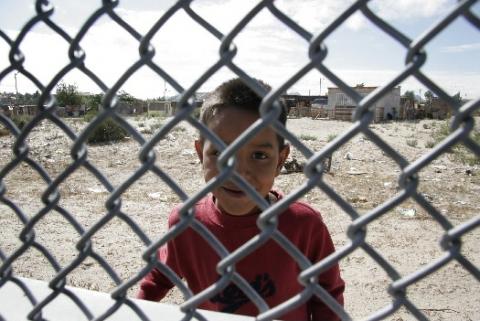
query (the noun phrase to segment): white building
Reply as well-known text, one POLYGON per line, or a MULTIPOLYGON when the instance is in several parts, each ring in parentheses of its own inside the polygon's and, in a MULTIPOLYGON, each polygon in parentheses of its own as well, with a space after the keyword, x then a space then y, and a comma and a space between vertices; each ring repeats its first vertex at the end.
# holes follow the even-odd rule
MULTIPOLYGON (((400 87, 395 87, 373 105, 376 113, 376 120, 390 119, 394 119, 398 117, 400 109, 400 87)), ((327 109, 334 112, 336 109, 341 110, 353 109, 356 107, 356 103, 340 89, 336 87, 328 87, 328 104, 327 109)), ((374 91, 378 87, 369 87, 360 85, 351 88, 364 97, 374 91)))

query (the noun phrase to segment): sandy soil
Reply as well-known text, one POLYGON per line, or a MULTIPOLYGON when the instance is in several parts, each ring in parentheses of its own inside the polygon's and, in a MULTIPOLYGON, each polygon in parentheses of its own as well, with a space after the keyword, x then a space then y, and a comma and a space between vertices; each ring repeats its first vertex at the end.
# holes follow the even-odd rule
MULTIPOLYGON (((406 276, 445 255, 439 243, 444 230, 425 210, 410 198, 400 205, 368 225, 366 241, 391 263, 401 276, 406 276)), ((397 194, 398 178, 400 171, 398 165, 373 143, 362 135, 357 135, 333 154, 332 169, 325 176, 325 182, 362 214, 367 213, 397 194)), ((419 173, 419 191, 455 226, 472 218, 479 214, 480 166, 463 164, 451 154, 444 154, 419 173)), ((454 260, 445 266, 407 289, 407 297, 432 320, 480 320, 480 283, 454 260)), ((345 295, 347 311, 356 319, 362 319, 392 303, 387 291, 390 281, 384 270, 360 248, 339 263, 347 286, 345 295)), ((180 200, 168 186, 152 173, 146 173, 122 195, 122 210, 138 224, 152 241, 158 239, 166 230, 168 210, 180 200)), ((194 130, 183 123, 173 129, 168 137, 155 146, 156 164, 171 176, 187 194, 191 195, 204 185, 199 164, 193 149, 194 130)), ((106 224, 93 238, 94 249, 114 268, 123 281, 131 277, 146 263, 140 258, 145 247, 141 240, 124 221, 116 218, 106 224)), ((79 168, 60 185, 60 206, 69 211, 85 230, 91 227, 106 214, 105 202, 110 195, 95 177, 84 168, 79 168)), ((371 129, 411 162, 429 151, 428 144, 435 132, 442 125, 442 121, 425 120, 415 123, 398 122, 372 125, 371 129)), ((43 167, 53 179, 72 163, 70 139, 52 124, 44 122, 29 135, 30 156, 43 167)), ((88 147, 88 158, 116 187, 126 181, 141 164, 137 157, 141 147, 132 138, 116 143, 88 147)), ((78 254, 75 245, 80 236, 63 216, 52 210, 35 225, 36 240, 47 248, 63 268, 78 254)), ((14 202, 31 218, 44 207, 41 197, 47 186, 40 176, 24 162, 11 171, 5 178, 6 197, 14 202)), ((351 123, 303 118, 289 120, 288 128, 313 150, 318 151, 335 135, 340 134, 351 127, 351 123)), ((305 195, 304 199, 321 212, 330 230, 337 248, 349 245, 349 240, 346 234, 351 218, 323 192, 317 188, 305 195)), ((93 260, 88 258, 68 276, 68 284, 95 290, 108 292, 115 288, 115 284, 105 271, 93 260)), ((49 281, 56 273, 41 253, 31 248, 13 263, 16 275, 49 281)), ((0 248, 9 256, 22 244, 18 237, 24 226, 12 210, 4 204, 0 204, 0 248)), ((480 231, 478 227, 462 238, 462 254, 478 268, 480 264, 480 231)), ((306 180, 302 172, 280 175, 275 186, 288 194, 306 180)), ((3 135, 0 139, 0 169, 12 159, 13 137, 3 135)), ((130 119, 149 138, 149 128, 159 123, 158 119, 130 119)), ((402 308, 386 320, 398 321, 415 320, 406 309, 402 308)), ((177 303, 183 301, 178 291, 172 291, 164 302, 177 303)), ((80 120, 68 120, 69 125, 78 133, 85 124, 80 120)), ((301 161, 303 157, 294 149, 291 154, 301 161)), ((133 296, 137 289, 136 285, 129 293, 133 296)))

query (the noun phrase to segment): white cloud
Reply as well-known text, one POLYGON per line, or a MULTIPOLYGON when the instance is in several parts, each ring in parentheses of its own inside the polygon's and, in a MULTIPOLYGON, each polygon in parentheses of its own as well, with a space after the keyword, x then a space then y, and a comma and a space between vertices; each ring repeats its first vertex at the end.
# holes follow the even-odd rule
POLYGON ((372 3, 372 9, 377 12, 383 17, 389 19, 401 20, 404 19, 427 18, 442 14, 455 3, 453 0, 380 0, 372 3))
POLYGON ((466 44, 450 46, 443 47, 441 50, 441 52, 450 53, 460 53, 469 51, 473 51, 480 50, 480 43, 469 43, 471 44, 466 44))
MULTIPOLYGON (((251 75, 265 79, 275 87, 281 85, 308 61, 308 44, 285 26, 266 10, 263 10, 234 41, 240 50, 233 61, 251 75)), ((168 21, 152 40, 156 53, 154 61, 168 72, 184 87, 188 87, 210 66, 219 59, 219 41, 202 28, 181 10, 168 21)), ((139 58, 137 41, 108 17, 104 17, 93 26, 81 43, 87 54, 86 63, 108 86, 112 86, 127 69, 139 58)), ((57 35, 47 33, 45 28, 36 28, 27 35, 21 48, 26 57, 25 67, 34 74, 46 85, 56 73, 68 63, 68 44, 57 35)), ((286 0, 276 2, 278 7, 311 32, 316 34, 351 4, 353 0, 318 1, 306 0, 300 3, 286 0)), ((241 1, 228 0, 224 2, 193 2, 192 8, 222 32, 227 33, 256 4, 255 0, 241 1)), ((415 15, 435 15, 442 11, 451 0, 422 1, 418 0, 383 0, 372 3, 372 7, 378 6, 377 10, 398 19, 415 15)), ((147 68, 142 68, 121 88, 140 98, 163 96, 164 80, 147 68)), ((356 70, 338 70, 342 79, 351 84, 362 83, 381 85, 393 77, 396 71, 388 70, 372 70, 362 65, 356 70)), ((163 10, 129 10, 120 8, 115 11, 141 34, 145 34, 163 14, 163 10)), ((449 80, 439 76, 448 87, 460 82, 473 95, 480 92, 470 84, 478 84, 479 74, 456 73, 449 80)), ((310 89, 313 95, 318 93, 320 73, 312 71, 291 89, 306 95, 310 89)), ((99 88, 77 70, 65 76, 65 82, 77 84, 82 91, 99 92, 99 88)), ((358 12, 348 20, 345 27, 360 31, 366 23, 365 18, 358 12)), ((219 82, 233 74, 224 68, 209 81, 202 90, 210 90, 219 82)), ((468 50, 479 50, 480 44, 474 43, 453 47, 445 47, 443 51, 455 53, 468 50)), ((8 65, 8 47, 0 42, 0 71, 8 65)), ((19 77, 20 92, 36 90, 30 82, 19 77)), ((0 90, 12 90, 13 74, 0 82, 0 90)), ((323 89, 330 85, 324 76, 323 89)), ((75 31, 68 29, 69 34, 73 36, 75 31)), ((169 87, 169 94, 175 94, 169 87)))

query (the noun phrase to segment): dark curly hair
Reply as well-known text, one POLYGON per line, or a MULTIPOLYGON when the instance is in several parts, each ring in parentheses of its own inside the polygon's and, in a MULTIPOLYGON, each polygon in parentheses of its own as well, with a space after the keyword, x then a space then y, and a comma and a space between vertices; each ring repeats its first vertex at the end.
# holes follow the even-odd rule
MULTIPOLYGON (((256 93, 239 78, 234 78, 223 83, 219 86, 207 96, 201 108, 200 116, 200 120, 203 124, 207 125, 215 116, 216 111, 222 108, 236 108, 250 111, 259 115, 259 109, 263 98, 256 93)), ((280 103, 282 110, 278 118, 278 119, 285 127, 287 118, 287 113, 285 105, 281 100, 280 103)), ((271 86, 260 80, 256 79, 257 82, 267 91, 271 91, 271 86)), ((284 144, 285 144, 283 136, 277 134, 280 148, 283 148, 284 144)))

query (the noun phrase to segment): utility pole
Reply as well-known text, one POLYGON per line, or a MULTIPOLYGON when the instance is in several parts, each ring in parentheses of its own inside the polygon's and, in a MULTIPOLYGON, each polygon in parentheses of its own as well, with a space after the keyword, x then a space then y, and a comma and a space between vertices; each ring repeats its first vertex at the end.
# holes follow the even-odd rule
POLYGON ((167 90, 166 85, 166 80, 164 80, 164 95, 163 100, 166 101, 166 94, 167 90))
POLYGON ((319 83, 319 90, 320 88, 319 94, 321 97, 322 80, 322 79, 320 76, 319 83))
POLYGON ((18 72, 17 71, 14 73, 15 85, 16 96, 18 96, 18 92, 17 79, 18 72))

